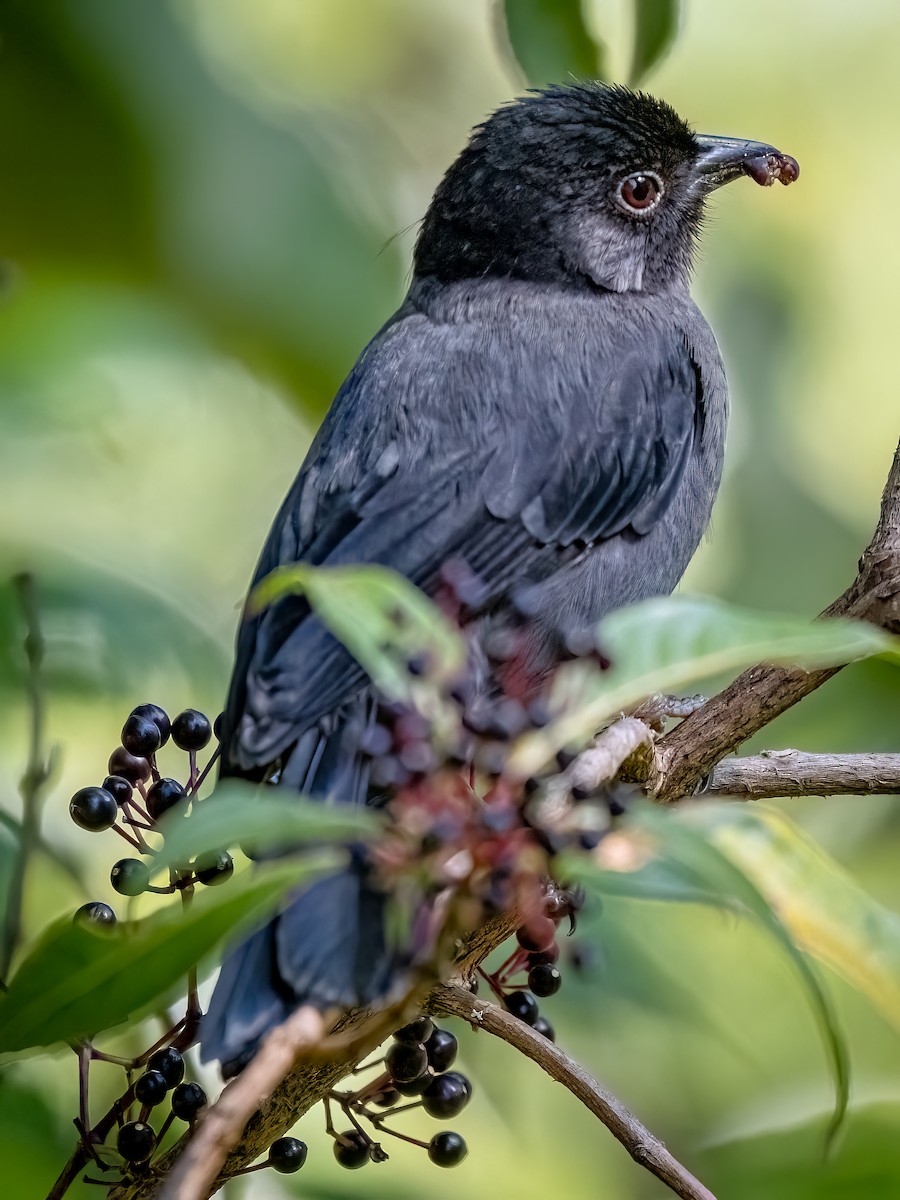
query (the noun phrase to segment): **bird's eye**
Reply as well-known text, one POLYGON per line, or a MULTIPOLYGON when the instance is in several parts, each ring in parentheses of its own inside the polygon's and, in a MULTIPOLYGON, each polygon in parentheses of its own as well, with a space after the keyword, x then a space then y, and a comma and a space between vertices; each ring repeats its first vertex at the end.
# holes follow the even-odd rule
POLYGON ((646 214, 656 207, 663 193, 663 184, 657 175, 647 172, 641 172, 629 176, 620 182, 616 190, 616 200, 620 208, 631 214, 646 214))

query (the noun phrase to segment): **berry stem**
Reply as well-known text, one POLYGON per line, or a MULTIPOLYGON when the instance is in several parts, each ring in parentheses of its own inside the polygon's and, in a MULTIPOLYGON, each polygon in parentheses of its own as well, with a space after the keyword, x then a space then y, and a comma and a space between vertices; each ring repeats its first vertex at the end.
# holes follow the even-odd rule
POLYGON ((131 846, 139 851, 143 852, 144 847, 141 842, 132 836, 119 825, 112 826, 114 832, 128 842, 131 846))
POLYGON ((89 1105, 89 1072, 92 1055, 92 1048, 89 1043, 81 1043, 76 1049, 78 1060, 79 1084, 79 1117, 83 1130, 90 1130, 89 1105))
POLYGON ((329 1094, 325 1094, 322 1099, 326 1122, 325 1131, 327 1135, 335 1139, 340 1136, 334 1126, 332 1117, 331 1104, 330 1102, 331 1098, 329 1094))
POLYGON ((161 1146, 164 1138, 175 1118, 174 1114, 171 1110, 165 1118, 157 1136, 157 1147, 161 1146))
POLYGON ((525 969, 528 959, 528 952, 518 946, 509 957, 498 969, 494 976, 499 984, 506 984, 512 976, 525 969))
POLYGON ((415 1138, 388 1127, 384 1123, 384 1117, 376 1114, 369 1118, 378 1132, 389 1135, 427 1150, 428 1148, 428 1143, 415 1138))
POLYGON ((268 1158, 259 1163, 247 1166, 235 1172, 235 1176, 240 1176, 266 1169, 271 1164, 269 1164, 268 1158))
POLYGON ((145 831, 154 832, 154 825, 130 815, 125 815, 123 818, 124 822, 130 826, 133 831, 145 831))
POLYGON ((133 799, 124 801, 122 807, 133 811, 139 817, 152 825, 152 821, 149 814, 143 806, 139 804, 133 799))
MULTIPOLYGON (((349 1074, 354 1075, 361 1074, 379 1065, 385 1061, 384 1056, 378 1058, 357 1066, 352 1069, 349 1074)), ((389 1079, 388 1075, 385 1071, 384 1076, 385 1081, 389 1079)))
POLYGON ((357 1109, 368 1119, 374 1124, 376 1124, 388 1116, 392 1117, 413 1109, 422 1107, 422 1101, 418 1100, 404 1105, 392 1107, 384 1113, 374 1113, 366 1109, 357 1109))
POLYGON ((477 969, 478 974, 486 981, 496 997, 503 1003, 505 999, 505 993, 495 977, 479 966, 477 969))
POLYGON ((217 746, 206 765, 202 771, 194 782, 189 781, 186 791, 187 795, 195 795, 205 780, 211 769, 218 759, 220 755, 221 748, 217 746))
POLYGON ((391 1086, 391 1077, 387 1071, 381 1073, 372 1080, 362 1086, 358 1091, 351 1093, 353 1102, 364 1103, 370 1097, 378 1094, 386 1088, 391 1086))

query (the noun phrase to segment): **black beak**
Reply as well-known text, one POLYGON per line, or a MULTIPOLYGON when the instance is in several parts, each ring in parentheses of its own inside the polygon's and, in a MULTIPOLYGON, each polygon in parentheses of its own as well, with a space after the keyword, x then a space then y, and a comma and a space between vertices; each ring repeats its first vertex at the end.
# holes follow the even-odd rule
POLYGON ((798 178, 800 169, 796 159, 767 144, 734 138, 702 135, 694 135, 699 151, 695 166, 698 190, 707 193, 743 175, 747 175, 761 186, 771 186, 776 179, 786 186, 798 178))

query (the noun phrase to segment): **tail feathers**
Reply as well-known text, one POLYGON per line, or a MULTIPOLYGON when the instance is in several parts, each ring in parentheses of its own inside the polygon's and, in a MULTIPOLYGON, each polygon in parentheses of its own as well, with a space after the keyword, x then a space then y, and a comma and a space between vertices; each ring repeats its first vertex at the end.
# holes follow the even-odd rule
POLYGON ((321 879, 297 897, 285 911, 234 949, 226 960, 201 1027, 201 1061, 220 1060, 225 1078, 237 1073, 252 1056, 267 1031, 284 1020, 299 1004, 309 1004, 323 1010, 333 1007, 348 1009, 375 1003, 387 994, 392 984, 396 962, 385 937, 385 896, 368 882, 364 867, 354 863, 343 871, 321 879))
MULTIPOLYGON (((220 1059, 225 1077, 238 1072, 252 1056, 265 1033, 302 1003, 325 1009, 333 1007, 350 1008, 372 1004, 388 994, 399 960, 388 944, 385 928, 387 897, 375 887, 361 852, 354 851, 347 868, 317 881, 294 898, 284 911, 233 949, 226 959, 201 1028, 202 1060, 220 1059)), ((333 718, 328 729, 309 729, 299 738, 281 766, 277 785, 331 803, 366 803, 369 780, 368 761, 356 751, 359 733, 372 718, 372 699, 363 695, 333 718)))
POLYGON ((371 886, 362 867, 354 865, 344 871, 320 880, 298 898, 278 919, 275 940, 277 973, 298 999, 324 1009, 333 1006, 349 1008, 372 1003, 385 995, 391 983, 392 957, 385 936, 385 895, 371 886))
POLYGON ((222 1062, 224 1076, 237 1072, 227 1068, 237 1060, 237 1070, 244 1064, 269 1029, 285 1020, 295 1006, 296 1000, 285 987, 277 972, 274 922, 252 934, 232 951, 223 966, 207 1012, 201 1021, 201 1058, 204 1062, 217 1059, 222 1062))

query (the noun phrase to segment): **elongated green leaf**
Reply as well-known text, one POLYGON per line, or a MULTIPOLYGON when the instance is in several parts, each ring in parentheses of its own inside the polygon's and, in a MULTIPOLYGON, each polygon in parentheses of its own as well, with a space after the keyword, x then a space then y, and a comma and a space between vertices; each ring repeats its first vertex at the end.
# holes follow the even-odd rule
POLYGON ((153 863, 154 872, 184 863, 209 853, 245 845, 262 854, 279 849, 365 840, 376 834, 383 824, 380 814, 369 808, 312 801, 294 794, 283 795, 270 788, 264 791, 235 781, 226 781, 212 795, 194 806, 187 818, 170 811, 159 827, 165 839, 164 849, 153 863))
POLYGON ((586 24, 581 0, 503 0, 502 9, 510 49, 529 83, 536 86, 588 78, 603 78, 602 49, 591 36, 586 24))
POLYGON ((883 653, 897 653, 898 640, 867 623, 839 620, 809 622, 800 618, 748 610, 710 598, 681 596, 653 599, 616 611, 602 621, 596 634, 605 654, 612 660, 612 667, 604 672, 581 660, 557 672, 552 705, 561 715, 542 731, 524 737, 511 754, 510 769, 525 778, 538 770, 563 746, 584 744, 608 719, 655 693, 676 692, 723 672, 737 672, 758 662, 789 664, 806 669, 820 669, 883 653))
POLYGON ((349 650, 384 694, 409 702, 456 677, 465 663, 466 651, 461 634, 422 592, 397 573, 378 565, 319 568, 299 564, 275 570, 258 585, 252 600, 261 609, 286 594, 303 593, 322 622, 349 650), (427 676, 417 680, 406 667, 415 658, 427 666, 427 676))
POLYGON ((849 1066, 845 1043, 827 992, 794 938, 792 929, 787 926, 755 882, 715 844, 709 831, 686 815, 659 811, 649 806, 638 813, 634 829, 618 836, 631 846, 627 851, 623 846, 611 859, 609 847, 601 842, 594 863, 578 855, 563 864, 561 875, 580 881, 588 890, 609 891, 638 898, 695 901, 742 911, 757 918, 788 955, 797 970, 818 1023, 834 1078, 835 1104, 827 1139, 833 1139, 845 1118, 849 1094, 849 1066), (615 863, 615 869, 598 869, 598 865, 615 863))
POLYGON ((697 816, 707 822, 713 842, 755 885, 799 945, 843 976, 850 984, 866 995, 895 1027, 900 1028, 900 917, 873 900, 845 871, 791 821, 779 813, 754 806, 703 809, 697 816))
POLYGON ((222 888, 199 893, 186 911, 176 902, 144 920, 121 924, 108 932, 98 933, 74 925, 71 916, 59 920, 48 928, 14 976, 8 992, 0 999, 0 1053, 9 1053, 87 1037, 123 1022, 157 1001, 226 935, 259 917, 276 904, 280 896, 326 865, 322 860, 273 866, 235 878, 222 888))
POLYGON ((677 33, 679 8, 678 0, 634 0, 634 41, 630 83, 637 87, 645 74, 666 55, 677 33))

